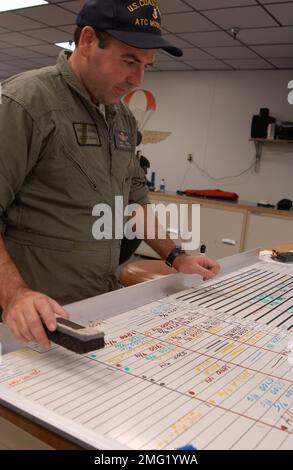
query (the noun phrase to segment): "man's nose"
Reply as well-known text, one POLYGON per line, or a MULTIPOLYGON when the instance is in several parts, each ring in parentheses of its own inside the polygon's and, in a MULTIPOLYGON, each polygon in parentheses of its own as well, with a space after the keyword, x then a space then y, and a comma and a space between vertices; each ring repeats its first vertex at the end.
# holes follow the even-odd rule
POLYGON ((144 66, 140 65, 142 66, 137 67, 133 73, 129 76, 128 81, 131 85, 135 87, 139 87, 142 83, 143 82, 144 74, 145 71, 144 66))

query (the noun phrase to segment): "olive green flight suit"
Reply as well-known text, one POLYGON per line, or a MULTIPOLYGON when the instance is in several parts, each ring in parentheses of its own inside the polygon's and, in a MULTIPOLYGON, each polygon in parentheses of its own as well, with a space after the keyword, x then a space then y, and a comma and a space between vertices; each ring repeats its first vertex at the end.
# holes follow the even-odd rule
POLYGON ((115 271, 118 265, 120 249, 120 240, 94 240, 92 228, 96 218, 92 215, 93 207, 99 203, 105 203, 113 207, 115 196, 124 196, 124 206, 131 202, 142 204, 148 203, 146 181, 135 155, 136 133, 136 122, 130 111, 122 104, 105 107, 106 119, 91 99, 68 65, 68 53, 61 52, 57 65, 23 73, 2 82, 2 102, 0 112, 0 228, 9 253, 23 277, 32 289, 40 291, 54 298, 62 304, 68 303, 113 290, 118 286, 115 271))

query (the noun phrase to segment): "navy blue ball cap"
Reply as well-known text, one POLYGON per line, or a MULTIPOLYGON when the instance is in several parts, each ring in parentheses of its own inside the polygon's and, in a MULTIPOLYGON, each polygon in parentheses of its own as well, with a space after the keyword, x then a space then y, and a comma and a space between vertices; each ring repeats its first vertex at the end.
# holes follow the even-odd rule
POLYGON ((161 16, 157 0, 138 0, 134 1, 128 0, 87 0, 81 10, 76 20, 76 24, 81 27, 90 26, 97 30, 107 32, 114 37, 132 47, 144 49, 162 49, 174 56, 181 57, 184 53, 162 37, 161 24, 161 16))

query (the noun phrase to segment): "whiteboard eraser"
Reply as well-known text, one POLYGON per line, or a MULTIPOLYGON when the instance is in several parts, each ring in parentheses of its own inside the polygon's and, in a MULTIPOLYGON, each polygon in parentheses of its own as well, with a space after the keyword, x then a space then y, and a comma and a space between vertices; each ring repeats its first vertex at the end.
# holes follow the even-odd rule
POLYGON ((79 354, 83 354, 103 348, 105 346, 104 333, 95 329, 94 327, 87 327, 80 325, 62 317, 56 317, 57 323, 57 327, 55 331, 49 331, 45 325, 44 325, 48 338, 53 342, 70 350, 79 354))

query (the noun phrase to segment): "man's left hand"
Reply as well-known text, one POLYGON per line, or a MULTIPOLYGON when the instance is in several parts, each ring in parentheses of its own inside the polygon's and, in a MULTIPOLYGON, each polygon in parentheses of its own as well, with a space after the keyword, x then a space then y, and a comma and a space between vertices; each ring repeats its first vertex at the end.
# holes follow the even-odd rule
POLYGON ((203 277, 204 280, 208 280, 213 278, 220 270, 220 265, 216 261, 209 258, 205 256, 188 256, 183 254, 176 257, 174 261, 173 266, 177 271, 186 274, 194 274, 192 273, 198 274, 203 277))

